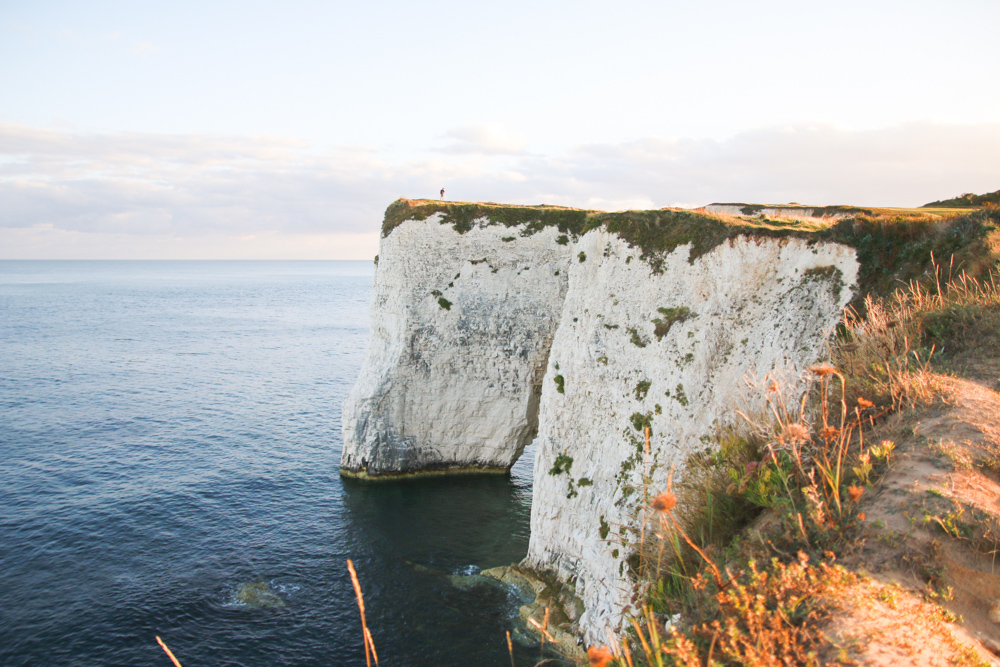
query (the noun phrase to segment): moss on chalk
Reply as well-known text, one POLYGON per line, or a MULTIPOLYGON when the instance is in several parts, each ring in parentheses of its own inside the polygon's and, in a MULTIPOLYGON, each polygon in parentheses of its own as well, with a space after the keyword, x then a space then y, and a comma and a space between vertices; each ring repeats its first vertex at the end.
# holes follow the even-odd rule
POLYGON ((830 265, 807 269, 803 273, 802 283, 817 282, 824 282, 828 284, 833 294, 835 299, 839 301, 844 285, 843 276, 842 272, 837 267, 830 265))
POLYGON ((569 473, 573 465, 574 459, 564 453, 559 453, 556 458, 551 469, 549 470, 548 475, 555 476, 565 473, 569 473))
POLYGON ((648 393, 651 386, 651 381, 647 379, 643 379, 637 383, 633 391, 636 398, 636 400, 643 400, 648 393))
POLYGON ((661 307, 656 310, 663 316, 652 320, 655 325, 654 333, 659 341, 668 333, 673 324, 686 321, 698 315, 688 308, 683 306, 670 308, 661 307))

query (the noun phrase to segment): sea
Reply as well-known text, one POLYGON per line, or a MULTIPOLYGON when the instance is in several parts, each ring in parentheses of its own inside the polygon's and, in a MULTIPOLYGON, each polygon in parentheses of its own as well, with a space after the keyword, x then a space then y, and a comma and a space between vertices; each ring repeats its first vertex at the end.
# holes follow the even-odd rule
MULTIPOLYGON (((528 544, 532 451, 527 451, 509 475, 438 477, 368 484, 340 478, 341 406, 358 375, 369 334, 368 311, 373 269, 371 261, 1 261, 0 274, 0 665, 171 665, 155 638, 160 637, 183 666, 366 665, 359 606, 345 561, 353 559, 364 599, 368 625, 381 666, 511 665, 507 639, 520 602, 511 590, 483 583, 479 570, 520 561, 528 544)), ((514 642, 514 665, 532 666, 540 660, 539 647, 514 642)))

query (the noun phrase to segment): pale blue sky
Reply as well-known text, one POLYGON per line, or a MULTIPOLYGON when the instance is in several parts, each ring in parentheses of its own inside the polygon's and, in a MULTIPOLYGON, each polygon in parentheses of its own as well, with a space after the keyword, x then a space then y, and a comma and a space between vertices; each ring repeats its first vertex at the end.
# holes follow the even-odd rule
POLYGON ((0 257, 366 257, 375 254, 380 213, 395 196, 431 196, 442 186, 455 198, 617 208, 707 204, 714 200, 790 201, 908 206, 965 192, 1000 189, 1000 42, 993 33, 1000 20, 1000 2, 623 2, 512 2, 485 4, 461 2, 59 2, 4 0, 0 5, 0 200, 0 257))

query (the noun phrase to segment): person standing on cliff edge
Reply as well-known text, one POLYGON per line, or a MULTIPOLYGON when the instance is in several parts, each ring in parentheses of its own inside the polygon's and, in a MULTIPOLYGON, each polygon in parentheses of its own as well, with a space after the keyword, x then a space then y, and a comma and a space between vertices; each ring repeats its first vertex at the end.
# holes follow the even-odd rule
POLYGON ((440 191, 440 196, 442 201, 445 195, 445 190, 443 187, 440 191))

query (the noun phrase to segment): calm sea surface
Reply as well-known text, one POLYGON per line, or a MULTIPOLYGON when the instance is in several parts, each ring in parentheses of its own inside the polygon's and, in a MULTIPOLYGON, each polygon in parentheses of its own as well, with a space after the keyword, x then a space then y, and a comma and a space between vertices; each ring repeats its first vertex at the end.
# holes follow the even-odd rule
MULTIPOLYGON (((507 592, 458 576, 520 560, 527 549, 531 469, 529 451, 509 477, 481 476, 364 485, 339 479, 341 405, 357 376, 367 339, 372 262, 1 262, 0 269, 0 665, 170 665, 153 638, 161 635, 185 666, 364 665, 360 621, 344 559, 354 559, 365 595, 369 622, 382 665, 510 665, 505 636, 518 605, 507 592), (246 604, 248 590, 267 605, 246 604)), ((518 648, 518 665, 535 664, 538 649, 518 648)))

